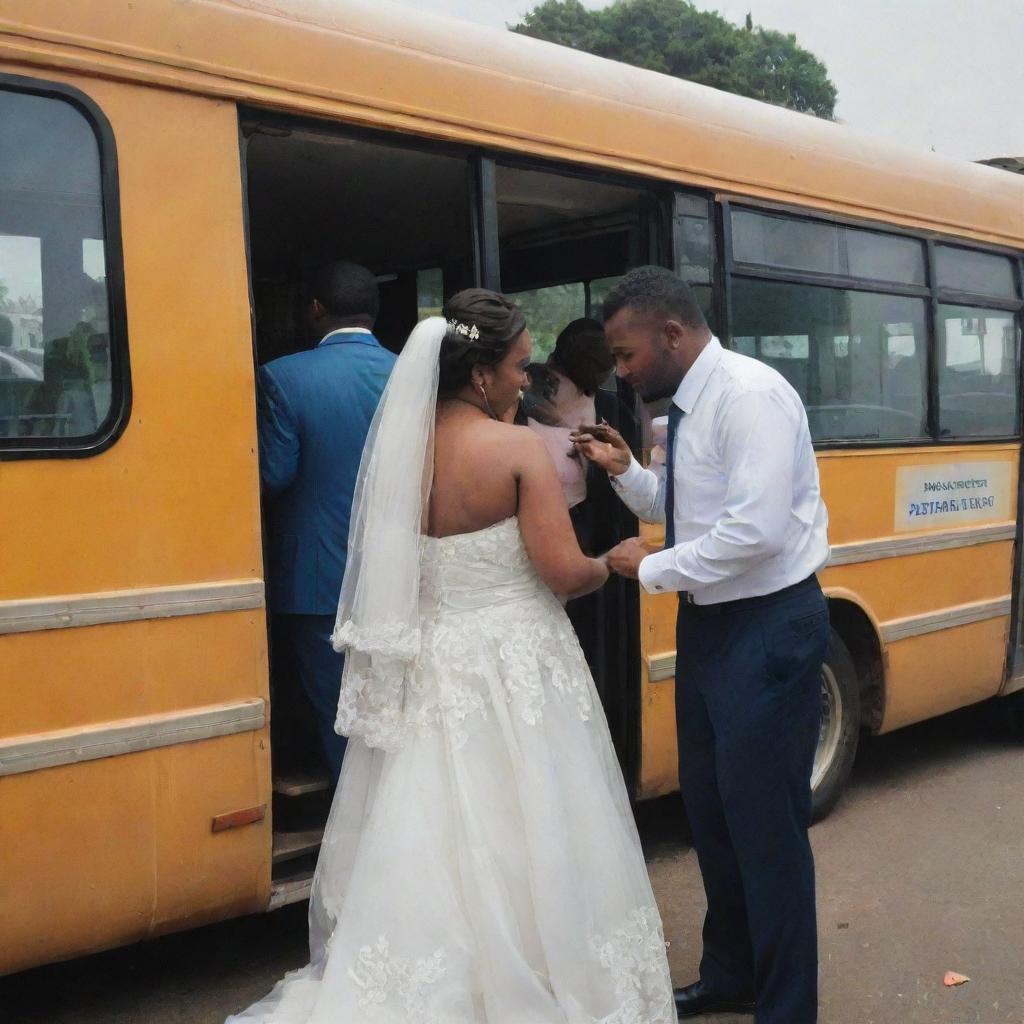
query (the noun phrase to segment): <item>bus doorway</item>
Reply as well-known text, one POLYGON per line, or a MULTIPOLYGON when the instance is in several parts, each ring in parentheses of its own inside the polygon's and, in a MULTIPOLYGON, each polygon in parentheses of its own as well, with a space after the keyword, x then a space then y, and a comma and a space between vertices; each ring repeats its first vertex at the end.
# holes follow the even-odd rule
MULTIPOLYGON (((374 333, 383 345, 397 353, 419 318, 439 313, 445 297, 500 274, 502 288, 524 307, 535 342, 535 362, 547 359, 559 331, 574 318, 599 315, 604 293, 632 266, 652 261, 657 205, 645 189, 497 164, 468 151, 390 136, 354 134, 341 128, 250 110, 242 119, 257 366, 318 343, 305 322, 310 274, 324 263, 342 258, 368 267, 380 282, 380 312, 374 333)), ((275 889, 297 900, 306 892, 330 799, 311 711, 295 672, 295 656, 270 616, 275 889)), ((639 605, 635 584, 616 579, 575 614, 574 621, 600 693, 627 780, 633 788, 639 753, 639 605)), ((643 417, 631 393, 623 393, 612 373, 597 396, 603 413, 640 451, 643 417)), ((636 533, 636 523, 607 487, 599 515, 610 523, 615 540, 636 533)))
MULTIPOLYGON (((419 319, 439 312, 445 295, 474 284, 476 273, 471 219, 473 184, 471 163, 466 155, 342 135, 334 128, 282 120, 260 112, 241 118, 246 180, 256 366, 319 344, 307 320, 308 284, 318 266, 341 259, 365 266, 378 278, 381 310, 373 333, 384 346, 397 353, 419 319)), ((274 837, 273 870, 275 900, 288 903, 306 896, 331 797, 313 714, 296 672, 296 656, 270 607, 270 670, 274 837)), ((264 497, 265 552, 269 505, 264 497)))

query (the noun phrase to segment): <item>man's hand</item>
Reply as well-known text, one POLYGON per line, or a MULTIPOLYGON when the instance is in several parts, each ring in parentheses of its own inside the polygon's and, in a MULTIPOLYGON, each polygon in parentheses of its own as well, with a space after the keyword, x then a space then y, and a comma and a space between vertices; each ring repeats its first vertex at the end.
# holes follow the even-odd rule
POLYGON ((606 553, 603 557, 611 571, 621 576, 631 579, 637 579, 640 563, 652 552, 640 537, 633 537, 623 541, 606 553))
POLYGON ((631 450, 618 431, 606 423, 591 425, 582 425, 569 437, 576 450, 614 477, 620 475, 629 468, 632 458, 631 450))

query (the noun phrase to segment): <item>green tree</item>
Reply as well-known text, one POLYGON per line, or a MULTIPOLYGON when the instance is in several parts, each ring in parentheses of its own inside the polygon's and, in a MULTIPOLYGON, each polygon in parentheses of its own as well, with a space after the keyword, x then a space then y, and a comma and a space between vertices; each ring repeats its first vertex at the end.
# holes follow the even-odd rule
POLYGON ((736 26, 717 13, 699 10, 686 0, 617 0, 601 10, 587 10, 579 0, 545 0, 511 30, 609 58, 829 119, 833 118, 837 92, 823 63, 798 45, 795 36, 753 26, 748 16, 747 27, 736 26))

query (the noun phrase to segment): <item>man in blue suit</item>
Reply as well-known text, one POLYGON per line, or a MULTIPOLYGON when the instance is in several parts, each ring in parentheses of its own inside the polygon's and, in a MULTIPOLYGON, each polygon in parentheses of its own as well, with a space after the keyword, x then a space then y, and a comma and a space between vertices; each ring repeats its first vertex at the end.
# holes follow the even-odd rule
POLYGON ((369 428, 395 359, 372 334, 379 306, 377 281, 366 268, 347 262, 335 262, 324 267, 313 277, 308 318, 319 342, 315 348, 276 359, 259 369, 257 397, 261 476, 267 501, 269 553, 268 606, 288 638, 295 655, 299 678, 312 704, 332 782, 337 783, 346 741, 333 731, 344 659, 330 644, 346 560, 351 506, 361 458, 369 428))

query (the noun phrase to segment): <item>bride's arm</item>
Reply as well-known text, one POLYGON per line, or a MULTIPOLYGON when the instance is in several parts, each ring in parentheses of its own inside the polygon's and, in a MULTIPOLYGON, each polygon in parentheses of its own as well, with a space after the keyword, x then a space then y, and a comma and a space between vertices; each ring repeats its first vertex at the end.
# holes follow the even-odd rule
POLYGON ((550 456, 542 440, 535 435, 524 432, 520 440, 517 474, 519 503, 518 515, 521 532, 530 558, 539 575, 555 594, 567 598, 579 597, 597 589, 607 580, 608 570, 603 561, 585 556, 581 551, 571 524, 562 489, 550 456))

